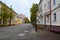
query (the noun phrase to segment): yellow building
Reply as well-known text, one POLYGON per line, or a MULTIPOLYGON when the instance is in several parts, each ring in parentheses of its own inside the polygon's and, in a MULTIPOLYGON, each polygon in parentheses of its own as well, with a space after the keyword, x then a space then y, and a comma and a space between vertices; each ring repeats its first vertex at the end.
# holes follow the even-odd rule
POLYGON ((12 23, 14 19, 17 14, 13 9, 9 7, 4 3, 1 1, 0 2, 0 24, 9 24, 10 19, 11 17, 11 21, 12 23), (4 21, 5 18, 5 23, 4 21), (13 17, 12 18, 12 16, 13 16, 13 17))

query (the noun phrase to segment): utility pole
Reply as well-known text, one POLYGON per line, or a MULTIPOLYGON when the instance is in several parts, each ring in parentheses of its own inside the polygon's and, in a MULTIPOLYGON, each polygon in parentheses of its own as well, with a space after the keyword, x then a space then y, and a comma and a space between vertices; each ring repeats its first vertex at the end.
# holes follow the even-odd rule
POLYGON ((11 17, 12 11, 11 13, 12 8, 12 4, 10 7, 10 21, 9 25, 11 26, 11 17))

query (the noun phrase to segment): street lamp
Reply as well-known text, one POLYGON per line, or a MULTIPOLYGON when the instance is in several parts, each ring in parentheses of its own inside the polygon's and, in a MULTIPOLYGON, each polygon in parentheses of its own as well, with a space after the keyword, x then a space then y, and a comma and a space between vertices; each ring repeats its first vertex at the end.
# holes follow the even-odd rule
POLYGON ((9 25, 11 25, 11 17, 12 11, 11 13, 12 8, 12 4, 10 7, 10 21, 9 25))

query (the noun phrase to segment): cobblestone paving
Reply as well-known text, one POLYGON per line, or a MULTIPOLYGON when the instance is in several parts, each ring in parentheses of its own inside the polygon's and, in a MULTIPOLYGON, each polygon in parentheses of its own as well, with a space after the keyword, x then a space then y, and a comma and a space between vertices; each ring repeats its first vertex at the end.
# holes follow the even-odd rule
POLYGON ((0 40, 38 40, 36 33, 34 29, 31 24, 21 24, 23 25, 18 25, 7 27, 1 27, 0 30, 0 40))
POLYGON ((40 38, 42 40, 60 40, 60 34, 52 32, 48 30, 44 29, 39 29, 37 33, 36 33, 39 39, 40 38))
POLYGON ((0 40, 60 40, 60 34, 57 34, 52 32, 48 30, 43 29, 39 29, 36 33, 32 25, 30 24, 20 24, 22 25, 18 25, 6 27, 0 27, 0 40))

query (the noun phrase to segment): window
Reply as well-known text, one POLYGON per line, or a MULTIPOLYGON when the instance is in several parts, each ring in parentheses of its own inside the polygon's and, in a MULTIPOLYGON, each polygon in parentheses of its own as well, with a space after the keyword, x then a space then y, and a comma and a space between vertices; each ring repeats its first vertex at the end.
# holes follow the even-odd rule
POLYGON ((0 19, 0 25, 2 23, 2 19, 0 19))
POLYGON ((56 22, 56 13, 54 13, 54 22, 56 22))
POLYGON ((55 2, 57 1, 53 0, 53 5, 57 4, 55 2))
POLYGON ((45 3, 44 6, 45 9, 43 10, 46 10, 46 5, 45 3))
POLYGON ((1 13, 1 7, 0 9, 0 15, 1 13))
POLYGON ((48 23, 49 21, 49 15, 48 17, 48 23))
POLYGON ((50 18, 50 16, 47 16, 47 22, 49 22, 50 18))
POLYGON ((40 21, 37 22, 40 23, 40 21))
POLYGON ((48 9, 50 9, 50 0, 48 3, 48 9))

